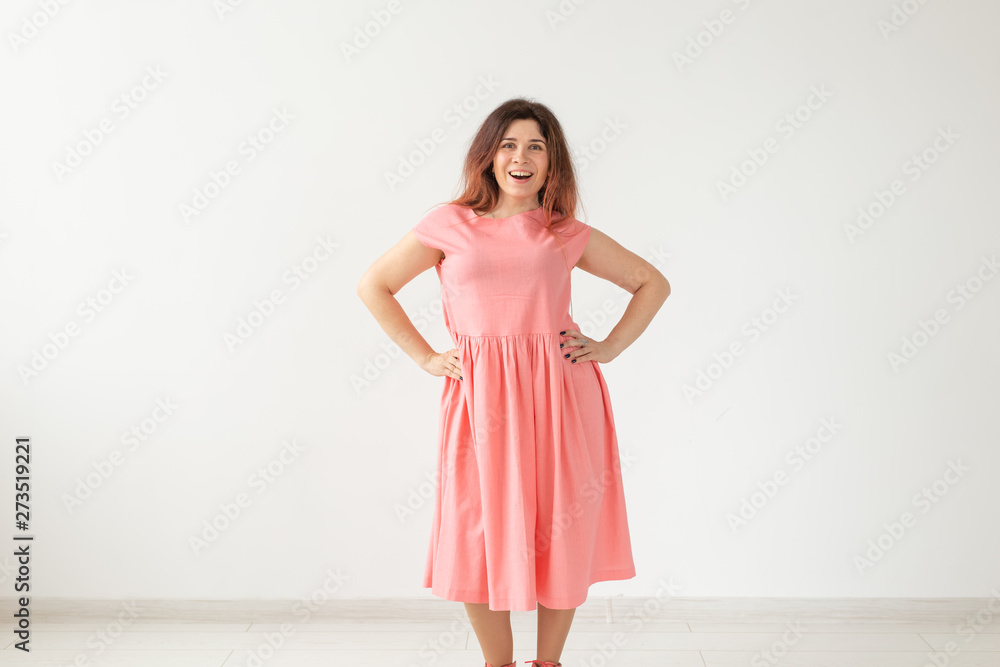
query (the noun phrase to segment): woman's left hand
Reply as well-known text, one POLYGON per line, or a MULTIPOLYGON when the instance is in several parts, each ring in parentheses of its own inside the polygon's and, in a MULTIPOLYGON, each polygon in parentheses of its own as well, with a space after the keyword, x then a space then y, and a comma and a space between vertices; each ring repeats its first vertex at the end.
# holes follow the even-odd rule
POLYGON ((580 363, 584 361, 591 361, 601 363, 607 363, 614 359, 618 354, 611 346, 603 341, 591 339, 576 330, 567 330, 559 333, 564 337, 560 351, 566 363, 580 363))

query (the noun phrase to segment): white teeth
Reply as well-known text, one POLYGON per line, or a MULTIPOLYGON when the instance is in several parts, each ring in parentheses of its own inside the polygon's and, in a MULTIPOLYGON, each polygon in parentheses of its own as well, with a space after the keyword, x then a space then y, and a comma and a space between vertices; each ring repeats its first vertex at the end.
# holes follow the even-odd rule
POLYGON ((509 173, 513 176, 530 176, 531 174, 530 172, 522 171, 513 171, 509 173))

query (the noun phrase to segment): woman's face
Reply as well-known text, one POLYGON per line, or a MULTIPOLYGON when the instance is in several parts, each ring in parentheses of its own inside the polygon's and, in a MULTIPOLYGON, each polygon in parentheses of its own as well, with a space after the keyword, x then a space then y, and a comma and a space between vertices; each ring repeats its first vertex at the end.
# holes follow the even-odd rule
POLYGON ((515 200, 533 199, 537 203, 537 193, 545 184, 549 161, 548 148, 537 122, 533 119, 519 119, 512 122, 504 133, 500 146, 494 158, 494 174, 501 189, 501 200, 505 195, 515 200), (517 179, 510 172, 531 174, 527 178, 517 179))

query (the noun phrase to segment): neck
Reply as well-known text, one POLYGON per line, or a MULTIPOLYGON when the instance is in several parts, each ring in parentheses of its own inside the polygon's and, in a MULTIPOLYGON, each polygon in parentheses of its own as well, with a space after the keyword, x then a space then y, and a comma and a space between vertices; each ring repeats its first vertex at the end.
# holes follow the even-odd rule
POLYGON ((505 201, 502 197, 494 209, 482 217, 493 218, 503 218, 510 217, 525 212, 537 209, 540 205, 536 197, 531 200, 505 201))

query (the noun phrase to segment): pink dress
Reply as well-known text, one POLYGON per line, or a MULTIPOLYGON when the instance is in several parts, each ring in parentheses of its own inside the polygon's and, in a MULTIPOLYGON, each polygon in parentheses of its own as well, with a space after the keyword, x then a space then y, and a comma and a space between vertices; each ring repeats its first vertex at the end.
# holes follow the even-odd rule
POLYGON ((502 219, 480 218, 468 208, 450 204, 433 209, 412 229, 421 243, 446 253, 435 268, 442 286, 443 319, 458 352, 464 380, 444 376, 439 419, 439 485, 423 584, 435 596, 454 601, 488 603, 491 610, 535 611, 537 602, 551 609, 572 609, 585 602, 591 583, 635 577, 617 441, 610 398, 598 361, 570 362, 558 345, 575 341, 559 332, 580 327, 570 316, 570 274, 590 238, 590 227, 576 218, 547 231, 541 208, 502 219))

